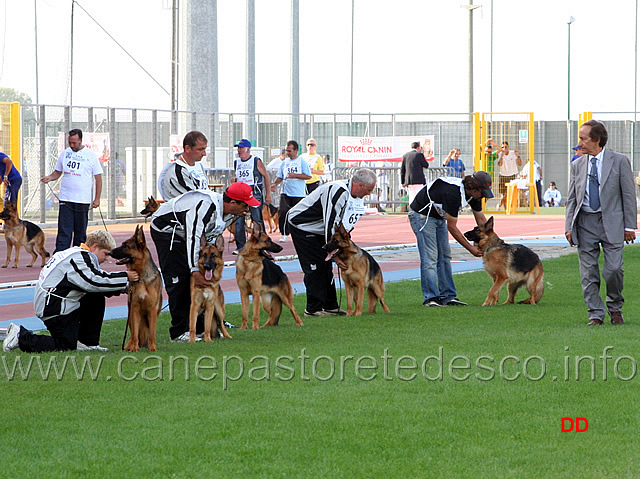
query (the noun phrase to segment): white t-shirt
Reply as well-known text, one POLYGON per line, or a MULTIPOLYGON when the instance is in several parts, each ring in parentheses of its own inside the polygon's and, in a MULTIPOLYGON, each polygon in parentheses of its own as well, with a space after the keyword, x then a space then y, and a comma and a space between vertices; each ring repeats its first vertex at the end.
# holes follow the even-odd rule
POLYGON ((84 147, 80 150, 75 152, 70 148, 65 149, 60 155, 56 164, 55 170, 62 172, 62 178, 59 199, 62 201, 84 204, 91 204, 93 201, 93 177, 104 173, 96 155, 88 147, 84 147))
POLYGON ((503 161, 502 166, 500 166, 500 176, 513 176, 518 174, 517 156, 513 150, 510 150, 508 154, 503 154, 499 155, 499 162, 501 158, 503 161))

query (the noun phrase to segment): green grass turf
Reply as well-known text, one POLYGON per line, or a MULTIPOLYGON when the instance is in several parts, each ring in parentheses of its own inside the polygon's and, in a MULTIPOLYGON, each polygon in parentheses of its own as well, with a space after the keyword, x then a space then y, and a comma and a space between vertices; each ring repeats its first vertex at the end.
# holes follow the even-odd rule
MULTIPOLYGON (((131 354, 119 352, 125 321, 105 322, 102 341, 112 352, 40 354, 3 353, 0 357, 0 396, 3 405, 2 466, 7 477, 604 477, 637 477, 640 459, 635 440, 639 425, 638 376, 622 381, 634 375, 632 364, 640 358, 640 304, 638 293, 640 246, 625 248, 626 325, 587 328, 576 255, 545 261, 546 290, 540 304, 481 307, 491 282, 483 271, 455 276, 459 296, 469 307, 422 308, 419 281, 388 284, 386 298, 392 312, 353 318, 304 318, 305 327, 296 327, 289 312, 285 310, 279 327, 252 331, 229 330, 234 339, 194 344, 175 344, 168 342, 168 314, 162 314, 158 330, 160 352, 131 354), (60 381, 52 374, 44 381, 35 363, 29 380, 8 380, 6 368, 14 366, 17 358, 43 362, 90 358, 94 369, 102 362, 97 378, 78 380, 70 365, 60 381), (588 432, 561 432, 561 417, 587 417, 588 432), (577 381, 575 357, 595 357, 595 381, 587 360, 582 361, 577 381), (439 356, 442 347, 442 374, 437 359, 428 360, 424 378, 420 366, 427 356, 439 356), (611 346, 606 371, 600 357, 607 346, 611 346), (303 379, 300 355, 307 355, 303 379), (222 381, 223 368, 229 377, 241 379, 222 381)), ((227 320, 240 325, 240 306, 227 306, 227 320)), ((295 298, 298 311, 304 310, 304 296, 295 298)), ((527 298, 522 289, 516 299, 527 298)))

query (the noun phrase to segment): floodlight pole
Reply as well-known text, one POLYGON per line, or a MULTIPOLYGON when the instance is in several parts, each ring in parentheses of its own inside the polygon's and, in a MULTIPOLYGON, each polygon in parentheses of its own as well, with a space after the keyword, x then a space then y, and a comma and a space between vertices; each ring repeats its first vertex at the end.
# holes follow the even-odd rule
POLYGON ((570 108, 571 86, 570 79, 571 65, 570 61, 571 57, 571 25, 575 20, 573 16, 570 16, 568 23, 567 21, 568 29, 568 56, 567 79, 567 120, 570 120, 570 108))

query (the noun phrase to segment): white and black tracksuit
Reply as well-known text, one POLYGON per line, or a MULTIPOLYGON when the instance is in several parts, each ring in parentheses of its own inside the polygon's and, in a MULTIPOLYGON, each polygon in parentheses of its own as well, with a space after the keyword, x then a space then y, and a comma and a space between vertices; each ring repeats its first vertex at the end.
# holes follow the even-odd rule
POLYGON ((307 304, 306 311, 312 313, 323 310, 333 310, 338 308, 335 285, 333 283, 332 263, 325 261, 326 253, 322 248, 329 240, 332 235, 336 223, 341 223, 347 207, 351 189, 351 181, 347 184, 339 181, 322 185, 288 211, 287 221, 295 248, 303 271, 307 297, 307 304))
POLYGON ((177 153, 175 157, 174 161, 167 164, 160 173, 158 181, 158 189, 165 202, 189 191, 198 190, 208 190, 208 181, 206 173, 201 162, 197 162, 192 168, 180 158, 183 153, 177 153))
POLYGON ((97 257, 91 252, 81 247, 74 247, 55 253, 42 270, 34 293, 34 307, 36 315, 43 321, 52 336, 33 334, 22 327, 19 337, 19 348, 25 352, 36 352, 76 350, 78 340, 88 346, 98 345, 105 307, 105 294, 119 294, 125 291, 127 284, 127 271, 108 273, 100 269, 97 257))
MULTIPOLYGON (((151 236, 156 246, 164 283, 167 292, 172 323, 170 330, 171 339, 177 338, 189 329, 190 289, 191 272, 198 271, 198 261, 201 237, 205 236, 209 243, 213 243, 216 239, 232 221, 233 215, 223 215, 223 195, 205 190, 197 190, 188 192, 162 204, 154 214, 151 224, 151 236)), ((202 318, 198 319, 197 330, 203 330, 202 318)))

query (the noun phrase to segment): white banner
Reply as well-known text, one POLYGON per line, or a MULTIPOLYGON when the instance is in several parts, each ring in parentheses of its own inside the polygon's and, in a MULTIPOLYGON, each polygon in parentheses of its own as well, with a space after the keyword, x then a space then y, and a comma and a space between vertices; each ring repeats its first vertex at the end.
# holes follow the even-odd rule
POLYGON ((424 148, 424 152, 425 158, 431 162, 434 158, 435 135, 427 135, 425 136, 401 136, 379 137, 356 137, 338 136, 338 160, 344 162, 373 162, 377 161, 398 162, 402 161, 402 156, 411 149, 411 143, 418 141, 424 148))

